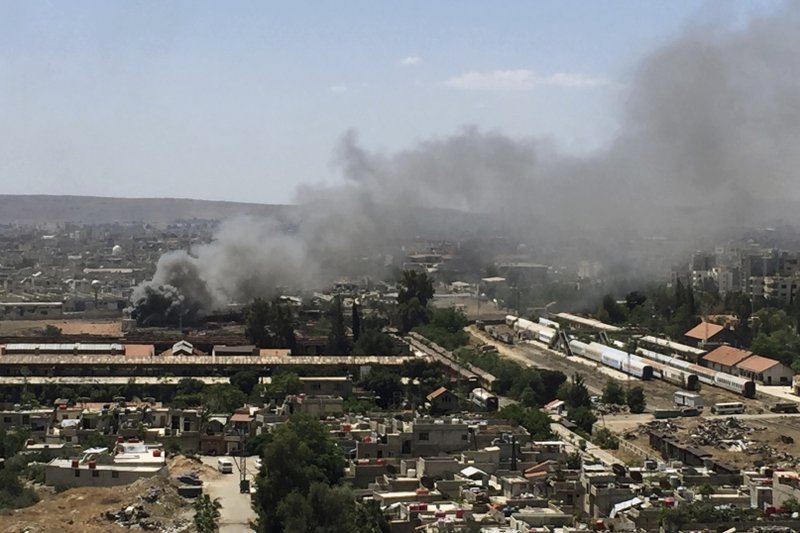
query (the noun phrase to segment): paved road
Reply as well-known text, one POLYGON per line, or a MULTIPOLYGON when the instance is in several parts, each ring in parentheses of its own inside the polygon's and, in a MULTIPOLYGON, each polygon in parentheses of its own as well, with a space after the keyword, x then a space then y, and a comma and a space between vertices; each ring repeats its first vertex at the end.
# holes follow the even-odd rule
MULTIPOLYGON (((249 525, 250 521, 255 520, 256 516, 251 506, 250 494, 244 494, 240 493, 239 485, 240 477, 236 459, 233 474, 224 474, 215 479, 206 481, 204 485, 204 492, 212 498, 218 498, 222 504, 220 522, 220 533, 237 533, 251 531, 249 525)), ((247 458, 248 479, 252 481, 256 473, 255 464, 256 456, 247 458)), ((202 456, 202 462, 216 469, 218 457, 202 456)))

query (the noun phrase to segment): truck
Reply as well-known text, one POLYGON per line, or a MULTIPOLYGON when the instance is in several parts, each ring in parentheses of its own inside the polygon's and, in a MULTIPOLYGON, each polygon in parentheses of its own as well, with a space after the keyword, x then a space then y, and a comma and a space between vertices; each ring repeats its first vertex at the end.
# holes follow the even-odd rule
POLYGON ((674 392, 674 402, 677 406, 694 408, 701 409, 704 405, 704 400, 700 394, 679 390, 674 392))
POLYGON ((794 402, 782 402, 776 404, 770 408, 770 411, 774 413, 799 413, 798 404, 794 402))
POLYGON ((677 409, 657 409, 653 411, 653 415, 655 419, 659 419, 676 418, 682 416, 682 411, 677 409))

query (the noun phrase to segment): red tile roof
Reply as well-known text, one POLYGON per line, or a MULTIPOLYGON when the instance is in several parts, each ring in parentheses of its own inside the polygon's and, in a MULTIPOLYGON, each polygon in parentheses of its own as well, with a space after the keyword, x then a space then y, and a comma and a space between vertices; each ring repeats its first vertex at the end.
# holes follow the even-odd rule
POLYGON ((446 393, 449 390, 445 387, 440 387, 426 396, 427 400, 430 401, 439 397, 446 393))
POLYGON ((737 368, 756 373, 761 373, 779 364, 779 361, 758 355, 754 355, 736 364, 737 368))
POLYGON ((147 358, 154 357, 155 353, 155 349, 154 345, 140 344, 125 344, 125 357, 134 358, 147 358))
POLYGON ((705 341, 713 337, 722 331, 724 327, 720 325, 707 322, 702 322, 684 334, 685 336, 699 340, 705 341))
POLYGON ((752 355, 752 352, 742 350, 729 346, 720 346, 703 357, 703 360, 712 363, 724 366, 732 367, 744 360, 752 355))

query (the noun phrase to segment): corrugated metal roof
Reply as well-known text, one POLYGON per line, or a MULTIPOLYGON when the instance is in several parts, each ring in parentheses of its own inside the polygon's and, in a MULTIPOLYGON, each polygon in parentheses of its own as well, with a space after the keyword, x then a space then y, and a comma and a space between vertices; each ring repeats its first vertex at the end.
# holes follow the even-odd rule
POLYGON ((116 356, 105 354, 101 355, 87 354, 82 355, 60 354, 46 354, 38 355, 29 353, 27 354, 6 354, 0 357, 0 366, 9 365, 48 365, 73 364, 123 366, 137 364, 160 365, 168 366, 177 365, 295 365, 400 365, 415 358, 411 356, 277 356, 273 357, 243 356, 212 356, 208 355, 174 356, 167 355, 144 358, 135 358, 116 356))
POLYGON ((29 353, 40 352, 63 353, 72 353, 76 351, 86 353, 86 352, 97 353, 110 353, 114 351, 123 352, 125 347, 119 343, 106 344, 68 343, 10 343, 5 346, 5 352, 29 353))

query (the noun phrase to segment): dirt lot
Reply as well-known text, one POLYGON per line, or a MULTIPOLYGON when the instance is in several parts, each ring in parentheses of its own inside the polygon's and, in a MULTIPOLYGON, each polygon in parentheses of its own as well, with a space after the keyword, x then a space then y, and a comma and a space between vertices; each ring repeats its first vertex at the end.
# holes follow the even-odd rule
POLYGON ((77 488, 56 493, 50 488, 44 487, 39 490, 41 501, 32 507, 18 510, 6 516, 0 516, 0 531, 11 533, 47 533, 51 532, 68 533, 83 533, 125 532, 133 529, 142 530, 139 526, 131 528, 108 519, 106 513, 117 513, 129 506, 140 504, 148 516, 147 521, 162 524, 154 531, 188 532, 193 530, 191 501, 183 498, 177 494, 177 483, 174 476, 195 470, 203 480, 215 479, 220 475, 214 469, 193 460, 180 456, 170 460, 170 473, 168 478, 142 479, 130 485, 121 487, 77 488))
MULTIPOLYGON (((667 421, 653 421, 650 425, 672 433, 680 443, 696 446, 711 453, 714 458, 733 464, 741 468, 753 468, 759 461, 766 465, 775 465, 793 467, 800 463, 800 418, 784 416, 738 418, 734 417, 704 417, 671 419, 667 421)), ((646 450, 650 450, 644 424, 638 430, 633 432, 637 436, 631 442, 646 450)), ((654 456, 660 455, 652 449, 654 456)))
POLYGON ((39 336, 47 325, 51 325, 60 329, 64 335, 88 335, 121 336, 121 322, 117 320, 81 320, 56 319, 52 320, 10 320, 0 321, 0 336, 39 336))

